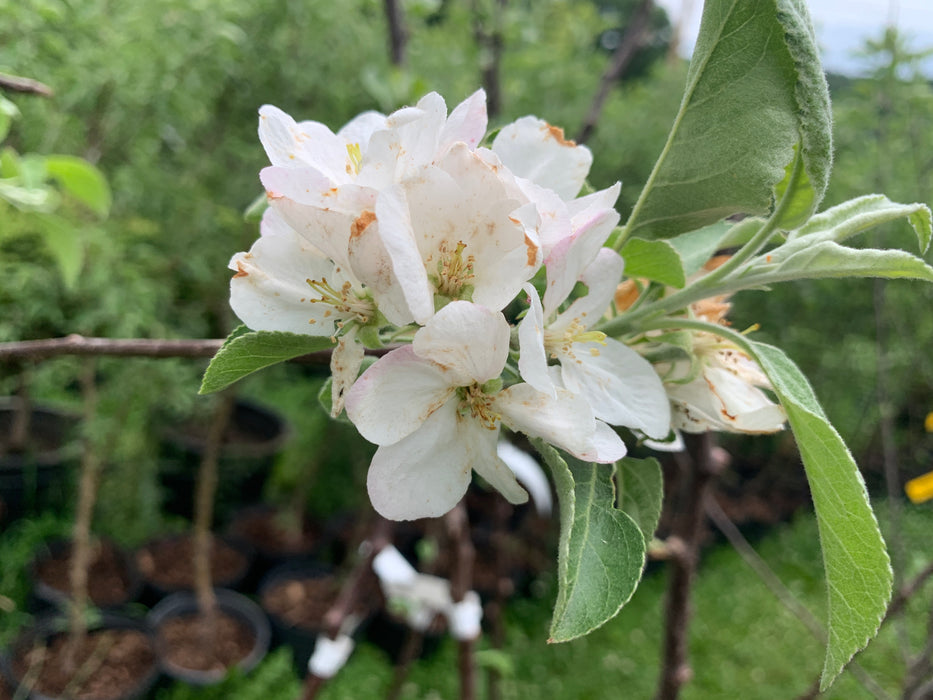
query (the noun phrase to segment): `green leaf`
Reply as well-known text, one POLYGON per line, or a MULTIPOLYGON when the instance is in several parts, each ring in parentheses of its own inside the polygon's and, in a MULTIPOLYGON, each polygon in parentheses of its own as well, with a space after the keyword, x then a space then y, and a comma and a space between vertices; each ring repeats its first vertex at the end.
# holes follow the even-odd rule
POLYGON ((823 241, 804 247, 799 247, 788 257, 784 258, 779 247, 769 256, 765 256, 753 265, 748 276, 742 278, 743 283, 754 286, 801 279, 860 277, 897 278, 910 278, 933 282, 933 269, 920 258, 901 250, 855 249, 842 246, 832 241, 823 241))
POLYGON ((700 271, 708 260, 720 249, 722 241, 733 225, 725 221, 719 221, 706 227, 677 236, 668 240, 678 253, 682 261, 685 276, 689 277, 700 271))
POLYGON ((15 104, 11 101, 0 95, 0 141, 4 140, 8 134, 11 126, 14 119, 18 117, 20 113, 15 104))
POLYGON ((628 515, 638 526, 645 540, 646 548, 652 540, 660 519, 663 497, 663 477, 659 461, 653 458, 639 459, 626 457, 619 462, 616 477, 619 490, 619 509, 628 515))
POLYGON ((869 502, 864 482, 849 451, 824 414, 807 380, 794 364, 780 349, 760 343, 749 342, 749 347, 771 382, 786 412, 803 460, 810 486, 819 527, 829 600, 829 637, 820 688, 825 690, 857 651, 865 646, 876 633, 884 615, 891 595, 893 576, 886 548, 869 502))
POLYGON ((620 252, 625 262, 625 273, 627 277, 638 278, 645 278, 678 288, 683 288, 686 282, 683 263, 677 250, 668 241, 649 241, 641 239, 632 239, 625 244, 620 252))
POLYGON ((817 206, 827 186, 831 163, 831 118, 828 93, 810 20, 803 0, 708 0, 704 6, 700 32, 689 70, 684 97, 667 142, 626 225, 625 237, 665 238, 702 227, 737 213, 766 214, 771 208, 774 188, 784 179, 786 166, 794 158, 794 148, 798 143, 806 177, 813 191, 811 210, 817 206))
POLYGON ((108 215, 112 201, 111 191, 105 177, 94 165, 76 156, 62 155, 50 155, 45 158, 48 174, 69 194, 79 200, 102 218, 108 215))
POLYGON ((91 230, 76 224, 59 216, 46 214, 37 214, 35 219, 39 224, 38 230, 45 242, 47 248, 54 258, 66 287, 70 289, 74 288, 85 261, 85 243, 91 230))
POLYGON ((203 377, 199 393, 204 394, 212 393, 223 389, 255 371, 312 352, 334 348, 334 344, 329 337, 310 336, 276 331, 250 331, 241 325, 228 338, 212 359, 203 377))
POLYGON ((930 209, 923 203, 901 204, 893 202, 883 195, 873 194, 853 199, 831 208, 813 217, 803 226, 789 236, 789 240, 798 240, 803 238, 841 242, 851 237, 878 225, 906 217, 917 235, 921 254, 925 253, 929 246, 933 232, 930 209))
POLYGON ((244 212, 243 217, 245 222, 260 222, 264 213, 269 206, 267 194, 262 191, 250 204, 244 212))
POLYGON ((795 145, 795 157, 787 166, 784 179, 776 186, 774 196, 777 202, 787 196, 788 200, 774 226, 788 230, 796 228, 804 224, 816 209, 817 195, 801 163, 798 153, 799 149, 795 145))
POLYGON ((610 465, 588 464, 572 458, 566 461, 556 449, 536 439, 534 444, 551 470, 559 498, 561 527, 558 561, 558 593, 551 626, 549 642, 563 642, 588 634, 615 616, 632 595, 640 579, 645 560, 646 543, 640 528, 630 517, 615 507, 615 492, 612 478, 614 467, 610 465))

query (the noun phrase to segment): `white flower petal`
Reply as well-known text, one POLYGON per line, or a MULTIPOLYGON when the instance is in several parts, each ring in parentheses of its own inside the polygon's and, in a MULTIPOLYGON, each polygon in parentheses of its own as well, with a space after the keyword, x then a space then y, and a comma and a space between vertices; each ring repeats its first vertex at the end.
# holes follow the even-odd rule
POLYGON ((439 365, 419 358, 408 345, 388 353, 372 365, 360 376, 346 395, 345 406, 347 415, 364 438, 376 444, 385 445, 396 443, 416 430, 451 397, 454 391, 450 373, 439 365))
POLYGON ((464 301, 455 301, 448 304, 435 314, 415 335, 412 345, 414 353, 425 360, 430 360, 449 369, 452 376, 458 377, 457 386, 466 386, 475 382, 481 384, 500 375, 508 357, 510 334, 509 324, 502 314, 479 305, 464 301))
POLYGON ((624 457, 627 453, 627 448, 622 440, 612 427, 602 421, 597 420, 593 441, 593 449, 579 455, 582 460, 599 463, 612 463, 624 457))
POLYGON ((575 320, 586 328, 590 328, 601 318, 612 301, 624 270, 624 262, 617 252, 607 248, 601 248, 596 257, 583 271, 579 278, 588 288, 587 294, 574 300, 570 307, 560 315, 560 319, 551 326, 552 330, 561 332, 575 320))
POLYGON ((370 138, 374 132, 387 128, 387 118, 384 114, 374 111, 367 111, 358 115, 340 129, 337 135, 344 139, 348 144, 357 144, 364 154, 367 150, 370 138))
POLYGON ((376 213, 380 224, 379 231, 383 246, 391 262, 393 276, 401 283, 401 290, 411 315, 419 323, 424 324, 434 313, 433 288, 429 282, 427 273, 415 237, 411 213, 402 187, 395 185, 381 192, 376 205, 376 213))
POLYGON ((260 140, 272 164, 277 166, 290 167, 312 166, 330 179, 336 184, 348 181, 347 169, 350 163, 345 141, 336 135, 325 125, 312 121, 297 123, 285 112, 271 105, 265 105, 260 108, 259 131, 260 140))
POLYGON ((248 253, 236 253, 228 266, 236 272, 230 283, 230 303, 233 310, 243 323, 253 330, 281 331, 320 336, 329 336, 334 334, 334 322, 341 318, 327 305, 310 301, 318 296, 306 280, 327 278, 335 281, 338 276, 332 263, 293 232, 263 236, 256 240, 248 253))
POLYGON ((549 483, 541 466, 532 456, 505 440, 500 440, 497 445, 497 453, 499 457, 511 470, 519 481, 528 491, 539 515, 543 517, 549 517, 553 509, 553 499, 549 483))
POLYGON ((528 296, 529 307, 525 317, 519 322, 518 331, 520 353, 518 364, 520 374, 525 381, 536 389, 553 397, 557 395, 548 370, 548 361, 544 341, 544 319, 542 306, 536 289, 530 284, 526 284, 523 288, 528 296))
POLYGON ((604 345, 594 342, 572 344, 572 354, 560 356, 563 384, 571 391, 585 397, 597 418, 612 424, 641 430, 651 437, 662 438, 668 435, 671 426, 670 405, 660 379, 650 363, 635 351, 614 339, 607 338, 604 345))
POLYGON ((381 447, 375 452, 367 477, 367 487, 373 507, 384 517, 394 520, 406 520, 441 516, 453 508, 465 494, 471 478, 471 464, 473 456, 469 447, 458 444, 457 416, 455 402, 450 402, 433 413, 419 429, 395 444, 381 447))
POLYGON ((756 434, 774 432, 783 429, 786 417, 782 408, 770 400, 762 390, 744 381, 729 370, 716 367, 705 367, 702 376, 690 383, 668 385, 668 394, 681 408, 683 421, 677 426, 688 432, 700 432, 707 429, 756 434))
POLYGON ((535 117, 525 116, 502 128, 493 143, 492 150, 497 153, 508 168, 517 175, 531 180, 554 191, 565 200, 573 199, 581 189, 592 163, 592 155, 589 149, 566 139, 561 129, 554 127, 535 117))
POLYGON ((528 494, 518 483, 515 475, 499 457, 497 451, 499 429, 490 429, 478 421, 470 419, 461 419, 458 424, 460 445, 469 445, 472 456, 472 468, 511 503, 516 504, 528 501, 528 494))
POLYGON ((595 422, 591 409, 585 400, 564 389, 557 389, 555 398, 536 390, 528 384, 521 383, 512 386, 495 395, 493 403, 496 411, 501 414, 503 423, 513 429, 531 436, 540 438, 575 455, 591 453, 594 449, 595 422))
POLYGON ((444 151, 457 141, 466 143, 470 148, 475 148, 484 137, 487 126, 486 95, 484 89, 479 89, 457 106, 448 117, 439 137, 439 150, 444 151))

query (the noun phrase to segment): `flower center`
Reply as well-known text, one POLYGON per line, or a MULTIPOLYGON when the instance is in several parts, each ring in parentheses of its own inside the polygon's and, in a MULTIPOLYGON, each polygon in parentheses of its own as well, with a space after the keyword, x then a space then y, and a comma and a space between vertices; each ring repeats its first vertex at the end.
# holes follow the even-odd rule
MULTIPOLYGON (((599 331, 588 331, 583 323, 579 319, 575 319, 562 333, 549 330, 545 330, 544 334, 545 346, 548 350, 551 358, 556 360, 560 354, 575 358, 572 348, 574 343, 581 343, 594 342, 606 346, 606 334, 599 331)), ((595 356, 600 354, 597 348, 590 348, 590 353, 595 356)))
POLYGON ((359 321, 363 325, 367 324, 375 315, 375 308, 371 300, 359 296, 352 291, 352 286, 349 281, 345 282, 339 290, 334 288, 323 276, 320 281, 308 279, 306 281, 315 292, 321 294, 321 298, 313 298, 308 301, 312 303, 322 303, 330 305, 346 319, 359 321))
POLYGON ((501 418, 500 414, 493 409, 493 396, 484 392, 479 384, 475 383, 467 387, 461 387, 457 390, 460 401, 458 408, 458 414, 462 417, 470 417, 480 421, 483 426, 490 430, 495 430, 501 418))
POLYGON ((470 255, 464 256, 466 244, 459 241, 454 251, 450 251, 446 242, 442 242, 439 247, 440 256, 437 265, 437 276, 433 280, 438 294, 451 299, 460 299, 468 297, 472 292, 471 284, 474 278, 474 256, 470 255))

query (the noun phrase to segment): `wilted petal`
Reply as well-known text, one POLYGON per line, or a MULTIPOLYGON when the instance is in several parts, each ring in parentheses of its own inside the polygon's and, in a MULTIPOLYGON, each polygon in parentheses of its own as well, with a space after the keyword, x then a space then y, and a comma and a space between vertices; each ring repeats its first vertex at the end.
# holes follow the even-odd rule
POLYGON ((389 353, 377 361, 362 374, 346 395, 345 407, 348 416, 365 439, 380 445, 391 445, 414 432, 452 396, 455 387, 449 371, 434 363, 419 358, 410 346, 405 346, 389 353))
POLYGON ((330 364, 332 383, 332 399, 331 416, 336 418, 343 411, 345 396, 357 378, 365 355, 364 347, 356 341, 357 326, 353 325, 350 330, 338 339, 337 345, 332 352, 330 364))
POLYGON ((585 397, 597 418, 612 424, 641 430, 651 437, 662 438, 668 435, 671 423, 670 406, 662 382, 650 363, 632 349, 609 337, 604 344, 593 342, 572 344, 572 354, 561 357, 561 371, 564 387, 585 397))
POLYGON ((589 149, 565 138, 562 130, 535 117, 525 116, 502 128, 493 143, 492 150, 498 154, 506 166, 517 175, 533 181, 554 191, 565 200, 573 199, 582 187, 592 163, 592 155, 589 149))
POLYGON ((380 447, 374 455, 367 477, 367 487, 373 507, 384 517, 394 520, 406 520, 441 516, 453 508, 464 495, 470 482, 473 457, 471 446, 458 444, 457 415, 456 402, 449 402, 431 414, 420 428, 395 444, 380 447))
POLYGON ((508 357, 510 334, 509 324, 502 314, 479 305, 464 301, 453 301, 436 313, 414 337, 412 348, 417 356, 432 361, 449 369, 458 386, 466 386, 475 382, 481 384, 500 375, 508 357))
POLYGON ((688 432, 701 432, 708 429, 757 434, 774 432, 783 429, 786 418, 784 411, 778 404, 773 403, 761 389, 749 384, 728 370, 716 367, 705 367, 701 377, 686 384, 672 384, 667 387, 669 395, 686 415, 686 419, 678 427, 688 432))

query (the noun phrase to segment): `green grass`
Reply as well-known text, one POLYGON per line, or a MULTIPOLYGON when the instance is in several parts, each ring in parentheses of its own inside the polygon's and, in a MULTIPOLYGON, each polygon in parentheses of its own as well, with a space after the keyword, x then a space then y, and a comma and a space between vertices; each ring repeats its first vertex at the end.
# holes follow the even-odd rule
MULTIPOLYGON (((682 699, 744 698, 784 700, 802 695, 821 671, 824 649, 799 620, 778 602, 766 586, 728 545, 716 545, 705 554, 694 592, 694 613, 690 637, 690 660, 695 676, 682 692, 682 699)), ((664 567, 653 567, 632 599, 617 618, 584 639, 561 645, 546 645, 550 610, 556 590, 549 576, 537 582, 534 597, 512 601, 507 612, 507 639, 505 653, 492 652, 485 637, 480 643, 480 697, 485 697, 485 669, 493 665, 506 671, 500 685, 502 700, 523 700, 542 697, 602 700, 609 697, 652 698, 657 682, 665 581, 664 567)), ((801 513, 790 523, 776 528, 755 543, 756 549, 798 599, 823 621, 826 612, 816 521, 811 513, 801 513)), ((299 685, 285 650, 277 650, 247 677, 234 677, 212 690, 173 686, 160 689, 157 700, 228 698, 290 699, 297 697, 299 685)), ((322 700, 383 697, 393 675, 383 652, 363 641, 345 668, 320 693, 322 700)), ((402 691, 402 698, 457 698, 456 647, 448 639, 434 657, 415 663, 402 691)), ((857 661, 888 693, 897 696, 905 667, 896 623, 888 623, 857 661)), ((40 532, 57 530, 54 521, 46 518, 38 524, 28 524, 0 537, 1 593, 18 602, 25 591, 15 571, 40 532)), ((918 572, 932 557, 928 534, 933 532, 933 507, 906 506, 903 526, 909 575, 918 572)), ((928 585, 907 609, 905 632, 914 653, 920 646, 933 585, 928 585)), ((823 698, 854 700, 873 697, 847 670, 823 698)), ((0 633, 7 625, 8 616, 0 616, 0 633)))

